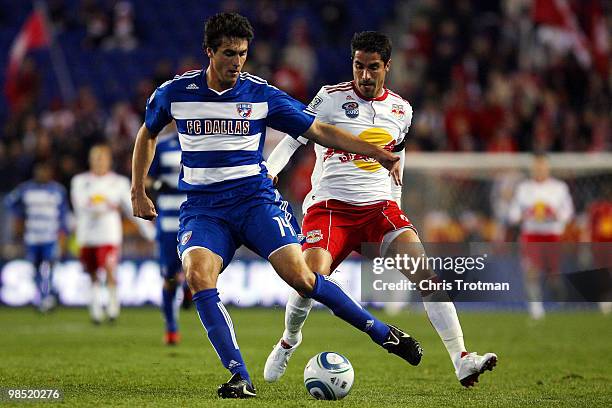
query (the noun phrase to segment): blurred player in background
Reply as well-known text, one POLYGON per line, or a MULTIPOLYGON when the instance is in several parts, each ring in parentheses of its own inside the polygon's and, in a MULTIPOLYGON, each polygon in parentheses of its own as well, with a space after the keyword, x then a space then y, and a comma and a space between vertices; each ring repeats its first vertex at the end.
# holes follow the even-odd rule
MULTIPOLYGON (((313 188, 304 201, 304 217, 302 229, 307 241, 302 246, 307 265, 313 270, 329 276, 352 251, 361 252, 361 243, 380 243, 380 255, 392 256, 418 249, 413 256, 424 254, 416 229, 399 207, 401 203, 401 185, 390 179, 386 170, 378 163, 366 156, 353 154, 315 144, 317 158, 312 177, 313 188)), ((391 43, 388 37, 381 33, 370 31, 355 34, 351 44, 353 67, 353 81, 322 87, 309 106, 318 120, 341 127, 362 139, 398 154, 403 168, 405 139, 412 121, 412 108, 408 102, 384 86, 386 76, 391 66, 391 43)), ((422 293, 425 309, 431 322, 446 346, 459 380, 466 388, 475 384, 480 374, 496 364, 497 356, 491 352, 481 356, 466 351, 462 331, 454 305, 444 291, 433 291, 428 293, 422 293)), ((289 358, 302 341, 301 330, 314 302, 293 291, 286 306, 285 331, 266 361, 263 377, 268 381, 276 381, 284 374, 289 358)), ((276 176, 299 146, 308 142, 303 138, 285 137, 269 157, 267 164, 270 176, 276 176)), ((413 274, 405 273, 414 282, 437 279, 432 271, 420 270, 413 274)))
POLYGON ((37 300, 39 311, 45 312, 51 309, 55 304, 55 300, 52 294, 52 272, 54 264, 60 253, 64 251, 65 239, 68 231, 67 218, 69 213, 67 194, 64 187, 53 180, 53 171, 49 163, 43 162, 34 165, 34 178, 19 185, 7 196, 5 204, 13 214, 16 220, 14 230, 17 236, 23 239, 25 245, 26 257, 33 265, 35 274, 35 279, 39 295, 37 300))
POLYGON ((561 238, 566 226, 572 218, 574 213, 574 208, 568 185, 564 182, 550 176, 550 165, 547 157, 541 153, 534 156, 531 172, 531 178, 518 184, 511 204, 508 211, 508 219, 510 224, 520 224, 520 233, 521 253, 530 317, 536 320, 542 319, 545 315, 542 299, 541 278, 544 273, 547 278, 547 282, 554 291, 560 296, 564 291, 560 273, 560 251, 556 243, 561 242, 561 238))
POLYGON ((179 218, 180 206, 186 199, 186 195, 178 190, 178 181, 181 167, 180 160, 181 151, 179 138, 177 133, 174 132, 159 136, 155 154, 149 170, 149 175, 152 180, 152 188, 156 195, 156 207, 158 211, 158 216, 156 220, 157 232, 157 246, 160 269, 164 282, 162 290, 162 303, 161 308, 166 327, 165 344, 174 345, 180 341, 178 322, 178 316, 177 289, 182 289, 182 284, 184 280, 181 263, 177 253, 177 236, 179 228, 179 218))
POLYGON ((92 147, 89 153, 90 171, 75 175, 71 182, 71 196, 76 222, 76 240, 80 248, 80 256, 83 268, 91 276, 92 286, 92 295, 90 305, 90 317, 95 324, 101 323, 105 318, 102 300, 102 285, 98 273, 101 268, 106 274, 106 284, 108 291, 108 304, 106 313, 111 322, 118 318, 120 311, 120 302, 117 291, 117 278, 116 273, 122 240, 122 213, 136 221, 143 236, 153 240, 155 233, 152 223, 134 219, 131 215, 130 190, 130 180, 126 177, 115 173, 111 170, 112 162, 110 146, 101 144, 92 147))
POLYGON ((155 208, 145 192, 144 180, 154 154, 157 134, 174 119, 176 123, 182 150, 182 165, 178 188, 187 192, 187 201, 181 206, 178 248, 200 320, 223 365, 233 376, 216 391, 221 398, 249 398, 257 395, 240 352, 230 317, 219 297, 217 282, 219 275, 230 263, 237 248, 245 245, 270 262, 281 278, 298 291, 328 306, 334 314, 370 336, 381 347, 416 366, 422 357, 419 344, 407 334, 380 321, 351 299, 337 284, 310 270, 304 261, 298 242, 299 226, 289 208, 268 177, 262 154, 267 126, 289 134, 302 135, 321 144, 373 157, 390 170, 396 181, 400 178, 398 158, 391 153, 355 137, 343 130, 315 120, 313 112, 261 78, 241 72, 254 31, 246 18, 234 13, 220 13, 210 18, 205 25, 204 47, 210 62, 206 70, 190 71, 161 85, 148 100, 144 126, 140 128, 134 149, 132 180, 132 200, 135 215, 147 219, 157 217, 155 208))

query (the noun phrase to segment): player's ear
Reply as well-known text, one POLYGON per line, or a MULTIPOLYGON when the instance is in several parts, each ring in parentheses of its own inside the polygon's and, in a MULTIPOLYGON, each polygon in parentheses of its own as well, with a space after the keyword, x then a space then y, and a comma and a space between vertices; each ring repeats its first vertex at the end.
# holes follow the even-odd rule
POLYGON ((207 55, 209 59, 213 57, 214 53, 213 49, 211 47, 207 47, 205 50, 207 55))
POLYGON ((389 72, 391 64, 391 59, 389 59, 385 65, 385 71, 388 72, 389 72))

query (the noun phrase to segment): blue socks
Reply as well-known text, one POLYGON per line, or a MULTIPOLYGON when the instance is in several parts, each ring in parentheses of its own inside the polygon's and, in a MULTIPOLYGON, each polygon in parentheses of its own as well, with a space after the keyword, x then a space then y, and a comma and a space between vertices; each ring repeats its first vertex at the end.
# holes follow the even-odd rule
MULTIPOLYGON (((239 373, 246 381, 251 381, 237 343, 232 322, 227 311, 221 302, 216 288, 200 290, 192 296, 200 319, 207 333, 209 339, 217 353, 224 367, 228 369, 232 374, 239 373)), ((365 332, 371 337, 373 341, 381 345, 387 338, 390 330, 388 326, 376 318, 349 296, 335 281, 316 273, 316 280, 314 288, 309 296, 330 308, 334 314, 360 330, 365 332)))
POLYGON ((166 326, 166 331, 175 333, 178 332, 177 315, 177 309, 175 303, 176 293, 177 287, 173 290, 162 287, 162 300, 161 309, 165 320, 166 326))
POLYGON ((233 374, 238 373, 251 384, 251 380, 240 352, 237 342, 232 322, 228 313, 220 300, 218 292, 216 288, 212 288, 199 291, 192 296, 201 322, 207 332, 208 337, 222 362, 223 366, 233 374))
POLYGON ((315 286, 312 292, 309 296, 328 307, 337 316, 362 331, 366 332, 372 339, 372 340, 380 345, 386 340, 390 330, 388 326, 376 318, 354 300, 334 281, 315 272, 316 278, 315 286))
POLYGON ((52 272, 52 265, 49 261, 44 261, 34 265, 36 269, 35 272, 35 280, 39 293, 41 301, 46 298, 51 294, 52 272))

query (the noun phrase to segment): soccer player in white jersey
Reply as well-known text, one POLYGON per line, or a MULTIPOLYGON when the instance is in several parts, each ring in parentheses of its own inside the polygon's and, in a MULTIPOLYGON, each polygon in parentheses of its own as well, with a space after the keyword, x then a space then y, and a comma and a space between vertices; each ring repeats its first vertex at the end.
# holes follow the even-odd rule
POLYGON ((231 319, 220 298, 216 286, 219 275, 231 261, 236 249, 244 244, 270 262, 281 278, 298 291, 328 306, 336 316, 369 335, 372 340, 388 352, 395 354, 414 365, 420 362, 422 352, 417 341, 394 326, 386 325, 355 302, 335 283, 307 266, 298 243, 299 228, 291 211, 268 177, 262 154, 267 126, 292 135, 302 135, 320 144, 374 158, 399 182, 400 171, 398 158, 390 152, 358 138, 339 128, 315 120, 306 107, 262 79, 241 71, 254 31, 246 18, 234 13, 220 13, 210 18, 205 24, 204 49, 210 61, 207 69, 188 72, 161 85, 148 100, 145 121, 137 136, 133 155, 132 200, 135 215, 147 219, 155 218, 157 214, 153 203, 146 195, 144 181, 155 150, 157 134, 173 119, 176 123, 180 141, 182 166, 178 189, 187 192, 187 199, 181 207, 178 249, 199 318, 222 364, 233 376, 216 391, 221 398, 245 398, 257 396, 241 353, 231 319))
POLYGON ((26 258, 33 264, 39 297, 36 301, 41 312, 48 312, 56 303, 52 292, 52 277, 53 267, 58 258, 60 251, 64 249, 65 237, 68 231, 68 204, 67 193, 62 185, 52 180, 53 170, 49 163, 42 162, 35 165, 34 170, 34 178, 19 185, 6 196, 5 203, 15 217, 15 234, 23 238, 25 246, 26 258))
POLYGON ((120 312, 120 301, 118 296, 116 270, 118 263, 122 238, 121 213, 136 221, 143 236, 152 240, 155 235, 155 229, 152 223, 137 219, 131 216, 130 183, 128 178, 111 171, 112 160, 110 147, 106 145, 95 145, 89 152, 90 171, 75 175, 71 182, 71 198, 76 220, 76 240, 80 248, 80 258, 84 269, 90 276, 92 283, 90 307, 90 315, 93 323, 98 324, 104 320, 104 309, 102 304, 103 288, 98 273, 102 268, 106 274, 106 284, 108 291, 108 305, 106 312, 110 321, 116 320, 120 312))
MULTIPOLYGON (((390 257, 406 253, 418 257, 423 253, 416 229, 399 207, 401 200, 401 186, 391 182, 381 165, 368 158, 315 144, 316 161, 312 177, 312 190, 305 199, 302 229, 307 241, 302 246, 307 265, 312 269, 329 276, 352 251, 360 251, 363 242, 380 243, 380 253, 390 257)), ((353 81, 323 87, 308 106, 320 121, 338 126, 365 140, 398 154, 404 162, 404 139, 410 127, 413 111, 408 102, 384 86, 385 78, 391 64, 391 43, 387 36, 379 32, 370 31, 355 34, 351 43, 353 74, 353 81)), ((474 385, 480 374, 496 364, 497 356, 491 352, 481 356, 466 351, 461 327, 453 304, 443 290, 425 293, 421 292, 428 317, 447 349, 459 380, 466 387, 474 385)), ((314 301, 293 292, 286 306, 285 331, 266 361, 263 377, 268 381, 276 381, 284 374, 289 358, 301 342, 303 325, 314 301)), ((295 140, 286 136, 271 154, 267 162, 268 170, 271 176, 276 176, 305 139, 295 140)), ((437 279, 432 271, 422 269, 413 274, 405 273, 413 282, 437 279)))
POLYGON ((549 161, 543 153, 534 156, 530 179, 521 182, 517 187, 509 209, 508 217, 510 224, 520 224, 521 236, 520 234, 521 253, 530 317, 536 320, 542 319, 545 314, 542 299, 540 280, 541 274, 546 272, 548 284, 560 295, 563 291, 563 286, 560 278, 559 261, 560 253, 555 243, 559 243, 566 226, 574 215, 574 207, 567 183, 550 176, 549 161))

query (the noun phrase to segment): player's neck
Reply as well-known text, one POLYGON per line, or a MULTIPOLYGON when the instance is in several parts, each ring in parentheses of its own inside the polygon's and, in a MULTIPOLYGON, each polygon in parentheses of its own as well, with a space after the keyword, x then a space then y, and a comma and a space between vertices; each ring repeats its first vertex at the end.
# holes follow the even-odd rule
POLYGON ((214 91, 218 92, 222 92, 234 87, 236 81, 231 82, 227 82, 221 81, 217 75, 213 71, 209 66, 206 72, 206 80, 208 88, 214 91))

